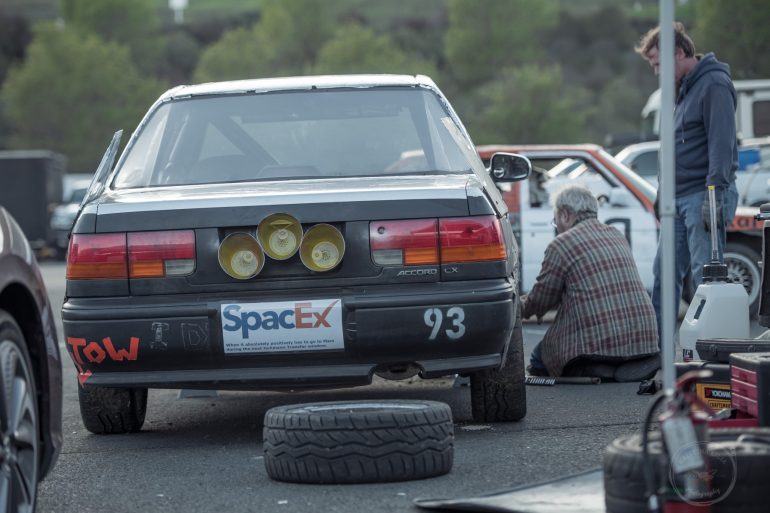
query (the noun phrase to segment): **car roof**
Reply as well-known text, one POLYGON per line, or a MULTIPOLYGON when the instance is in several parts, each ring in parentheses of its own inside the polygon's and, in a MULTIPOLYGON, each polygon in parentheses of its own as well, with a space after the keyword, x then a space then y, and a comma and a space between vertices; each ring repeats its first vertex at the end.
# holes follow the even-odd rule
POLYGON ((661 143, 657 140, 654 141, 650 141, 633 144, 625 147, 621 150, 615 155, 616 158, 622 155, 624 156, 641 152, 653 151, 658 151, 661 143))
POLYGON ((423 75, 402 75, 370 74, 368 75, 331 75, 266 78, 204 83, 195 85, 186 85, 178 86, 167 91, 161 96, 161 100, 192 96, 233 94, 249 92, 261 92, 320 89, 384 87, 393 86, 404 86, 408 87, 423 86, 436 89, 435 83, 428 77, 423 75))
POLYGON ((494 144, 492 145, 480 145, 475 147, 482 158, 489 158, 493 154, 497 152, 510 152, 514 153, 519 152, 543 152, 566 151, 578 151, 597 152, 603 148, 596 144, 524 144, 520 145, 512 144, 494 144))

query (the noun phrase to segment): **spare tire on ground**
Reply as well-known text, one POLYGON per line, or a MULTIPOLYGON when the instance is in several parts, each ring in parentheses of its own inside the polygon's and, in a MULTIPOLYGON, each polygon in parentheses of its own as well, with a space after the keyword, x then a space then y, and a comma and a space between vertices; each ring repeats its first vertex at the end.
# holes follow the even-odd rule
POLYGON ((447 404, 433 401, 393 400, 374 400, 313 403, 272 407, 265 415, 263 436, 266 468, 269 477, 275 480, 298 483, 333 484, 387 482, 419 479, 441 475, 450 471, 453 463, 453 445, 454 437, 451 410, 447 404))
MULTIPOLYGON (((742 513, 759 513, 767 511, 766 488, 770 473, 770 428, 735 428, 731 429, 713 429, 709 431, 710 440, 708 449, 710 469, 711 489, 720 491, 712 498, 703 499, 712 503, 710 512, 714 513, 738 511, 742 513)), ((645 495, 644 468, 642 462, 641 433, 618 437, 606 448, 604 456, 604 478, 606 509, 607 513, 648 513, 645 495)), ((662 458, 663 444, 658 431, 650 433, 649 452, 656 484, 660 482, 661 474, 668 473, 668 468, 662 458)))

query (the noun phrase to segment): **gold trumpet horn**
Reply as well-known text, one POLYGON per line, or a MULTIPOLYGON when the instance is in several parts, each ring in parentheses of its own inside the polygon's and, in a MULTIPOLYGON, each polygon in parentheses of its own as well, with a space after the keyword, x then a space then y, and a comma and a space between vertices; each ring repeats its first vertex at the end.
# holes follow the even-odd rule
POLYGON ((266 254, 273 259, 278 260, 285 260, 293 256, 299 248, 303 235, 302 227, 298 220, 287 214, 277 213, 266 217, 259 225, 257 229, 257 239, 266 254))
POLYGON ((265 261, 264 253, 257 240, 248 233, 236 232, 228 235, 221 243, 218 250, 218 258, 220 266, 228 275, 236 279, 244 280, 256 276, 263 268, 265 261))
POLYGON ((302 240, 299 251, 302 263, 310 270, 318 272, 325 272, 334 269, 341 261, 345 252, 345 241, 340 231, 332 225, 321 223, 314 226, 307 230, 302 240))

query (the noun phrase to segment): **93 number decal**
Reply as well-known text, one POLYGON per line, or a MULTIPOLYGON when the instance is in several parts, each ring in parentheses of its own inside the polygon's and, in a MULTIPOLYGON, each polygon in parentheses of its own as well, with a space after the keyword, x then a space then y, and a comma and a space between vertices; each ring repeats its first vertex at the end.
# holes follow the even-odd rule
POLYGON ((445 317, 450 321, 451 325, 443 331, 447 337, 453 340, 461 338, 465 333, 466 328, 463 323, 465 319, 465 314, 463 308, 454 306, 447 309, 445 315, 440 308, 432 308, 426 309, 423 315, 426 326, 431 327, 431 332, 429 336, 429 340, 436 340, 443 323, 445 317))

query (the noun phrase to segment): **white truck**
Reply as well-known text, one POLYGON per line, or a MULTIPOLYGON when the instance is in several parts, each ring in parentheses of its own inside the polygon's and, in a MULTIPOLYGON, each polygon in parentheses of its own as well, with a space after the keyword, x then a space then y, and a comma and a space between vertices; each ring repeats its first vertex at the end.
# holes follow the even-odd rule
MULTIPOLYGON (((737 94, 736 123, 738 138, 742 140, 770 136, 770 79, 758 79, 756 80, 739 80, 733 81, 737 94)), ((660 89, 656 89, 649 97, 642 111, 642 133, 649 138, 655 138, 659 135, 660 119, 660 89)))

